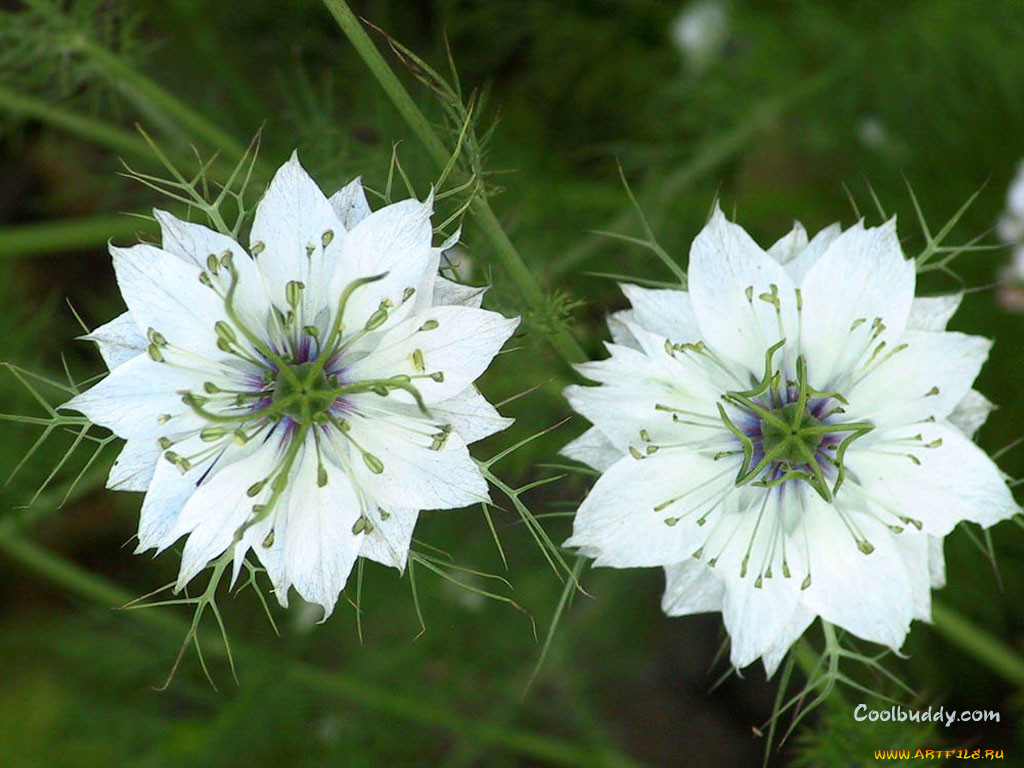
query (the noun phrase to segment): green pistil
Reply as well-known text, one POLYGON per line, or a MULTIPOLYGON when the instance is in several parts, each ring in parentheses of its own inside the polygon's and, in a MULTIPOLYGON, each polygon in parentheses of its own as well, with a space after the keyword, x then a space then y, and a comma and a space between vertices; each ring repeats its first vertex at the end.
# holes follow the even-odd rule
POLYGON ((336 384, 332 384, 321 366, 313 362, 291 366, 292 376, 283 376, 278 379, 272 397, 272 407, 280 413, 290 416, 295 422, 305 425, 313 423, 317 416, 327 412, 336 399, 336 384))
POLYGON ((807 411, 794 402, 773 410, 776 419, 763 419, 761 425, 763 450, 767 453, 774 453, 777 457, 777 461, 794 464, 803 462, 808 455, 814 455, 824 436, 821 430, 814 429, 821 426, 821 422, 807 411))
MULTIPOLYGON (((735 425, 722 404, 717 405, 723 423, 740 441, 743 457, 736 481, 737 487, 749 483, 765 487, 771 487, 795 479, 805 480, 825 501, 831 502, 845 478, 844 455, 849 443, 875 428, 869 421, 840 424, 825 423, 811 413, 809 406, 811 399, 832 398, 845 404, 845 400, 839 393, 818 391, 809 385, 806 361, 801 355, 796 361, 797 380, 785 383, 787 392, 782 391, 783 376, 773 363, 773 356, 786 344, 784 339, 766 350, 764 377, 749 390, 728 392, 722 397, 723 401, 759 419, 761 433, 760 460, 754 463, 753 459, 758 447, 751 438, 735 425), (826 436, 844 434, 833 455, 825 456, 824 460, 837 468, 835 482, 830 486, 822 470, 819 447, 826 436), (796 400, 777 407, 770 407, 764 403, 778 403, 788 398, 788 389, 792 386, 798 390, 796 400), (779 470, 774 477, 766 476, 773 468, 779 470)), ((716 459, 736 452, 719 452, 716 459)), ((842 410, 834 408, 830 416, 842 410)))

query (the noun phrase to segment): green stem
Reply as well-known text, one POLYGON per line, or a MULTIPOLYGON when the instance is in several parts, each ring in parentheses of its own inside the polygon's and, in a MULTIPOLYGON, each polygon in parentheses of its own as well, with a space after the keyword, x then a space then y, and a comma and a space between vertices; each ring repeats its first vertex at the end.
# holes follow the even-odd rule
MULTIPOLYGON (((325 672, 302 662, 291 661, 284 664, 286 675, 311 690, 345 699, 353 704, 426 726, 440 728, 538 761, 542 764, 585 768, 601 763, 590 750, 543 735, 481 722, 435 706, 422 700, 392 693, 361 680, 334 672, 325 672)), ((81 597, 106 606, 126 605, 132 598, 131 594, 24 538, 9 528, 0 530, 0 550, 33 572, 81 597)), ((189 625, 169 613, 135 608, 127 614, 167 634, 180 637, 187 633, 189 625)), ((255 661, 261 650, 232 642, 234 655, 255 661)))
MULTIPOLYGON (((425 116, 377 49, 360 22, 344 0, 323 0, 325 5, 368 68, 440 170, 445 170, 451 155, 425 116)), ((497 219, 482 191, 469 210, 495 250, 495 254, 522 297, 528 308, 543 316, 548 308, 545 294, 497 219)), ((549 338, 551 344, 567 363, 581 362, 587 358, 581 346, 565 329, 556 329, 549 338)))
POLYGON ((99 216, 50 221, 0 228, 0 260, 4 259, 89 249, 107 241, 131 238, 142 232, 153 234, 158 231, 154 221, 133 216, 115 215, 99 216))
POLYGON ((1024 689, 1024 658, 1019 654, 951 608, 933 599, 932 604, 932 619, 935 629, 953 644, 1004 679, 1024 689))
POLYGON ((52 105, 36 97, 20 93, 6 87, 0 87, 0 109, 10 113, 43 122, 115 151, 138 156, 148 156, 150 152, 148 145, 137 135, 88 116, 79 115, 52 105))

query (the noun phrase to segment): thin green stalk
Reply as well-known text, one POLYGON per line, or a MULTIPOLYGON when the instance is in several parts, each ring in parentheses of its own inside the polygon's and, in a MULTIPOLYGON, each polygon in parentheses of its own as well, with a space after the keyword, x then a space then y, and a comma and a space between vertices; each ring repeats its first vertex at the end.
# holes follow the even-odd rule
POLYGON ((150 156, 150 149, 140 136, 87 116, 77 114, 50 104, 36 97, 21 93, 6 87, 0 87, 0 110, 40 121, 66 131, 79 137, 121 153, 143 156, 150 156))
MULTIPOLYGON (((747 120, 723 134, 714 138, 691 160, 669 174, 657 190, 655 204, 660 206, 681 194, 701 178, 733 157, 770 126, 775 125, 788 109, 822 91, 836 81, 851 66, 849 64, 832 68, 809 79, 787 93, 767 100, 753 109, 747 120)), ((553 277, 565 274, 589 258, 602 247, 605 238, 596 236, 583 242, 553 262, 550 271, 553 277)), ((599 230, 615 233, 621 232, 629 227, 635 214, 628 208, 599 230)))
MULTIPOLYGON (((505 727, 492 723, 482 723, 414 698, 392 693, 364 681, 334 672, 327 672, 298 661, 285 662, 285 674, 311 690, 344 699, 353 704, 426 726, 440 728, 551 765, 586 768, 599 764, 598 756, 585 748, 540 734, 505 727)), ((106 580, 87 571, 21 536, 9 525, 0 528, 0 550, 33 572, 79 596, 105 606, 124 606, 132 599, 132 595, 106 580)), ((170 613, 150 610, 132 610, 127 614, 176 638, 184 636, 189 625, 170 613)), ((254 661, 261 650, 232 642, 234 655, 254 661)))
POLYGON ((107 241, 131 238, 140 232, 153 233, 157 231, 155 222, 140 217, 119 215, 102 215, 98 216, 50 221, 0 228, 0 259, 52 254, 69 251, 90 249, 107 241))
POLYGON ((1004 679, 1024 689, 1024 658, 1019 654, 951 608, 933 599, 932 604, 932 620, 935 628, 950 642, 1004 679))
MULTIPOLYGON (((344 0, 322 0, 368 68, 440 170, 445 170, 451 155, 425 116, 377 49, 360 22, 344 0)), ((546 310, 545 294, 497 219, 482 191, 470 210, 482 231, 495 249, 495 255, 518 290, 528 308, 543 315, 546 310)), ((570 364, 584 361, 587 357, 578 342, 564 329, 557 329, 550 337, 550 341, 560 355, 570 364)))

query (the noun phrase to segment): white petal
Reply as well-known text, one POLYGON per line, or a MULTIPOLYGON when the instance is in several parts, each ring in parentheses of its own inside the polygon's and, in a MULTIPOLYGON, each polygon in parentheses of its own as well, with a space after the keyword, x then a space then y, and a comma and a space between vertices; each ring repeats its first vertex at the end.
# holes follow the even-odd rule
POLYGON ((148 245, 138 245, 125 249, 111 246, 115 272, 123 297, 140 332, 145 335, 151 327, 161 333, 170 343, 210 360, 222 359, 226 355, 216 347, 217 338, 214 326, 219 321, 227 319, 222 299, 211 289, 201 284, 199 278, 201 270, 168 252, 148 245))
POLYGON ((185 504, 170 535, 176 539, 188 533, 176 586, 178 591, 231 545, 239 528, 253 516, 253 506, 267 501, 271 491, 269 482, 254 496, 248 496, 248 489, 256 482, 267 479, 280 458, 280 441, 271 437, 242 458, 218 469, 203 480, 185 504))
POLYGON ((388 510, 379 510, 372 517, 374 528, 370 533, 364 536, 359 555, 401 571, 405 568, 419 511, 415 509, 393 507, 388 510))
POLYGON ((931 621, 931 591, 930 540, 935 538, 910 528, 893 538, 897 551, 902 558, 908 575, 914 618, 926 621, 931 621))
POLYGON ((623 452, 617 449, 597 427, 592 427, 561 449, 560 453, 568 458, 585 464, 601 472, 607 470, 610 466, 623 457, 623 452))
MULTIPOLYGON (((270 302, 263 283, 263 278, 252 257, 233 239, 202 225, 181 220, 167 212, 155 208, 154 214, 161 227, 162 235, 162 248, 184 260, 187 264, 200 270, 208 271, 208 257, 212 255, 218 259, 229 253, 238 276, 238 283, 235 289, 234 298, 235 307, 247 326, 254 331, 265 327, 270 309, 270 302)), ((229 270, 223 269, 214 274, 208 272, 224 293, 229 289, 231 281, 229 270)))
POLYGON ((261 242, 264 249, 257 255, 256 262, 273 301, 282 311, 287 311, 286 286, 291 280, 304 282, 302 325, 312 324, 317 314, 334 294, 327 291, 345 239, 345 228, 331 204, 300 163, 294 152, 290 159, 278 169, 256 210, 250 235, 251 251, 261 242))
POLYGON ((845 464, 855 481, 877 502, 896 514, 922 521, 925 532, 944 537, 962 520, 969 520, 986 527, 1016 514, 1018 509, 998 467, 983 451, 952 426, 939 423, 923 423, 881 433, 869 442, 866 438, 853 442, 846 454, 845 464), (915 456, 917 463, 907 458, 906 453, 915 456))
POLYGON ((678 616, 715 611, 721 611, 726 586, 719 577, 704 561, 691 558, 665 568, 666 586, 661 605, 663 611, 670 616, 678 616))
POLYGON ((799 605, 788 621, 777 635, 771 646, 765 650, 762 656, 763 664, 768 678, 772 677, 791 646, 800 638, 813 621, 817 618, 816 614, 803 606, 799 605))
POLYGON ((370 316, 380 308, 382 301, 388 300, 392 304, 385 327, 395 324, 411 312, 415 301, 405 298, 408 290, 427 291, 431 296, 436 269, 436 255, 431 247, 432 231, 430 220, 432 209, 432 198, 423 203, 412 199, 392 204, 373 212, 352 229, 344 239, 339 263, 332 279, 329 294, 337 300, 353 280, 385 274, 381 279, 361 286, 353 291, 347 302, 344 313, 345 327, 353 331, 362 328, 370 316))
POLYGON ((928 546, 929 554, 928 558, 930 582, 933 589, 940 589, 946 585, 945 559, 944 556, 944 538, 935 536, 928 536, 928 546))
POLYGON ((636 325, 635 315, 633 309, 617 311, 609 315, 607 322, 612 339, 614 344, 640 350, 640 345, 629 329, 629 326, 636 325))
POLYGON ((430 407, 432 418, 446 424, 450 424, 466 444, 471 444, 504 430, 514 423, 514 419, 502 417, 497 410, 473 385, 457 395, 430 407))
MULTIPOLYGON (((839 223, 835 223, 820 231, 799 251, 790 255, 790 258, 780 260, 795 285, 799 286, 812 266, 817 262, 831 244, 843 231, 839 223)), ((769 253, 776 256, 770 249, 769 253)))
POLYGON ((784 265, 796 258, 808 246, 808 238, 806 230, 798 220, 791 231, 778 240, 768 248, 767 253, 780 263, 784 265))
POLYGON ((691 302, 703 339, 721 356, 736 361, 758 375, 763 372, 766 349, 796 330, 796 301, 794 284, 782 266, 764 252, 742 228, 728 221, 717 206, 711 219, 694 241, 691 249, 688 275, 691 302), (772 285, 779 302, 779 313, 771 302, 759 298, 772 295, 772 285))
POLYGON ((452 431, 438 451, 432 449, 433 431, 430 424, 403 418, 393 419, 352 417, 350 421, 352 437, 357 445, 377 458, 383 466, 382 472, 375 473, 354 446, 350 451, 350 459, 357 482, 377 505, 385 509, 412 507, 418 509, 453 509, 488 500, 487 484, 460 436, 452 431))
POLYGON ((800 286, 803 304, 801 320, 801 346, 807 360, 809 374, 815 387, 826 390, 843 389, 838 378, 850 370, 855 362, 876 344, 884 340, 891 349, 903 334, 914 293, 915 271, 913 262, 904 259, 893 219, 880 227, 865 229, 859 224, 847 230, 835 239, 807 274, 800 286), (886 328, 871 342, 877 330, 874 319, 879 318, 886 328))
POLYGON ((868 363, 870 371, 844 392, 849 403, 845 410, 851 420, 867 418, 878 427, 903 425, 929 417, 944 418, 964 399, 987 357, 992 342, 981 337, 952 332, 907 331, 900 342, 907 347, 893 353, 881 362, 868 363))
POLYGON ((776 657, 781 658, 813 617, 800 609, 800 577, 786 577, 782 552, 796 552, 788 520, 800 510, 783 507, 791 502, 791 494, 782 490, 767 491, 749 486, 739 490, 733 490, 718 516, 706 525, 711 529, 701 555, 724 584, 725 590, 722 603, 723 620, 730 636, 731 662, 738 670, 767 655, 766 665, 770 667, 776 657))
POLYGON ((145 337, 139 330, 137 325, 130 312, 124 312, 113 320, 97 328, 81 338, 96 343, 101 356, 110 370, 145 352, 148 343, 145 337))
POLYGON ((754 579, 750 574, 740 579, 736 570, 720 563, 715 567, 725 573, 727 586, 722 605, 723 621, 730 635, 730 659, 735 669, 742 669, 763 656, 770 656, 764 660, 769 677, 777 664, 776 657, 781 658, 792 644, 803 632, 813 618, 813 613, 799 607, 799 586, 794 579, 778 578, 762 579, 762 587, 754 587, 754 579))
POLYGON ((931 331, 944 331, 946 326, 961 304, 963 297, 963 293, 958 293, 931 297, 920 297, 913 300, 906 328, 931 331))
POLYGON ((198 470, 183 474, 176 466, 165 460, 158 460, 154 474, 141 508, 138 536, 139 543, 135 553, 140 553, 153 548, 159 552, 172 545, 179 537, 173 533, 182 509, 196 489, 196 484, 202 475, 202 471, 198 470))
POLYGON ((433 306, 448 305, 456 305, 480 308, 484 295, 488 289, 488 286, 478 287, 470 286, 455 282, 438 275, 434 283, 432 303, 433 306))
POLYGON ((128 440, 115 461, 109 474, 106 487, 113 490, 130 491, 146 491, 152 481, 157 462, 162 452, 154 440, 128 440))
POLYGON ((356 177, 328 199, 331 204, 337 217, 343 224, 346 230, 351 230, 360 222, 369 216, 371 212, 360 177, 356 177))
POLYGON ((968 437, 972 438, 986 421, 996 406, 983 395, 971 388, 957 404, 947 418, 949 422, 963 431, 968 437))
POLYGON ((647 330, 668 339, 677 344, 697 342, 700 338, 700 330, 687 292, 677 290, 649 289, 629 284, 619 284, 621 288, 633 307, 632 320, 647 330))
POLYGON ((323 606, 326 616, 330 615, 358 554, 363 540, 363 533, 353 533, 353 527, 363 513, 362 502, 346 471, 327 460, 322 464, 327 474, 327 484, 321 487, 318 483, 317 455, 309 438, 300 458, 298 467, 291 480, 292 486, 287 511, 284 557, 289 581, 303 599, 323 606))
POLYGON ((711 370, 712 363, 704 356, 681 353, 672 358, 664 350, 664 340, 649 342, 645 332, 634 326, 634 330, 653 350, 653 354, 646 354, 623 346, 606 345, 612 355, 610 359, 582 364, 576 368, 587 378, 606 385, 598 387, 571 385, 563 393, 573 408, 599 428, 612 444, 624 454, 639 441, 640 430, 646 430, 654 443, 689 443, 705 445, 712 440, 728 439, 730 436, 722 422, 716 404, 724 390, 736 387, 737 381, 728 386, 719 381, 721 371, 711 370), (668 408, 679 409, 681 419, 692 429, 681 429, 668 408))
MULTIPOLYGON (((428 405, 436 404, 462 393, 483 373, 519 323, 518 318, 509 319, 497 313, 468 307, 446 306, 433 308, 426 312, 410 317, 379 335, 371 353, 351 366, 346 374, 353 381, 380 379, 405 374, 413 377, 413 382, 428 405), (425 374, 443 374, 443 381, 434 381, 425 374)), ((411 402, 410 396, 403 392, 395 392, 390 395, 400 402, 411 402)))
POLYGON ((811 585, 800 594, 803 604, 826 620, 863 639, 885 645, 897 651, 902 646, 913 615, 912 590, 906 567, 895 546, 892 533, 874 518, 852 509, 844 510, 875 548, 869 555, 861 552, 836 509, 808 489, 804 494, 804 523, 809 544, 811 585))
POLYGON ((596 566, 629 567, 673 565, 690 558, 704 540, 706 534, 696 520, 715 506, 726 492, 733 487, 737 466, 679 449, 665 449, 640 461, 628 455, 610 467, 598 480, 576 513, 572 536, 564 545, 579 548, 581 553, 594 558, 596 566), (672 524, 665 523, 675 516, 683 518, 672 524), (679 499, 676 503, 656 510, 673 499, 679 499))
POLYGON ((60 407, 81 412, 93 422, 111 429, 114 433, 124 438, 156 441, 158 437, 175 431, 175 424, 164 423, 159 418, 166 414, 177 416, 189 426, 193 426, 195 422, 189 410, 181 401, 181 392, 200 388, 204 380, 195 372, 152 361, 148 356, 139 356, 115 368, 109 375, 87 391, 78 395, 60 407))

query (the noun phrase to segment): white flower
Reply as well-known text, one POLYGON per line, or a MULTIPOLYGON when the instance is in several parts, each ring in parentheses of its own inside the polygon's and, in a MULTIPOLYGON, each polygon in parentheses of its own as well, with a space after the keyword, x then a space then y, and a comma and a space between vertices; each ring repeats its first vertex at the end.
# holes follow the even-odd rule
POLYGON ((111 247, 115 273, 129 311, 91 333, 111 371, 106 378, 65 405, 128 440, 110 474, 108 488, 146 492, 141 512, 138 550, 162 550, 187 535, 177 584, 180 588, 218 556, 233 557, 235 577, 248 550, 253 549, 271 578, 279 601, 286 606, 289 587, 330 613, 358 555, 403 569, 419 510, 459 508, 487 498, 487 485, 466 446, 509 425, 473 386, 519 322, 479 308, 483 290, 464 287, 437 276, 441 248, 432 248, 432 201, 405 200, 371 212, 358 178, 328 200, 293 156, 276 174, 255 213, 248 251, 227 236, 156 210, 163 246, 111 247))
POLYGON ((672 23, 669 32, 672 41, 691 69, 698 73, 704 70, 720 52, 728 39, 728 17, 726 5, 720 0, 694 0, 682 9, 672 23))
POLYGON ((1024 160, 1018 166, 1017 172, 1007 192, 1006 208, 997 225, 998 236, 1006 244, 1013 247, 1010 262, 999 271, 999 302, 1005 309, 1015 312, 1024 311, 1024 160))
POLYGON ((893 220, 878 228, 829 226, 810 241, 800 225, 765 252, 717 210, 690 250, 689 292, 622 286, 633 307, 611 317, 610 359, 579 366, 600 387, 572 386, 565 391, 571 405, 595 425, 563 451, 603 473, 578 511, 569 545, 611 567, 665 566, 668 581, 662 607, 670 616, 720 610, 731 637, 731 661, 739 669, 761 657, 769 674, 817 615, 867 640, 899 649, 913 619, 930 619, 930 589, 944 584, 943 538, 962 519, 988 526, 1018 511, 999 469, 969 438, 985 420, 992 406, 970 387, 990 350, 988 340, 944 330, 961 297, 914 298, 915 266, 901 252, 893 220))
POLYGON ((997 230, 1000 238, 1006 243, 1012 245, 1024 243, 1024 160, 1018 164, 1018 169, 1007 191, 1006 208, 998 223, 997 230))

